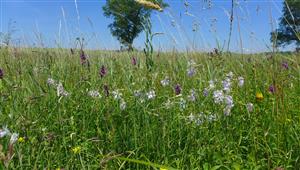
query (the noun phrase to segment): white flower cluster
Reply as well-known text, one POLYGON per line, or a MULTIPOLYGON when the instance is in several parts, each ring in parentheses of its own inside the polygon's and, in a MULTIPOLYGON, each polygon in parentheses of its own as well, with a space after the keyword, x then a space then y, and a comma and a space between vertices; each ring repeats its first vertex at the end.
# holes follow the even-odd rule
POLYGON ((170 80, 168 76, 166 76, 165 79, 161 80, 161 85, 164 86, 164 87, 169 85, 170 84, 170 80))
POLYGON ((214 114, 205 115, 203 112, 201 112, 197 114, 196 115, 192 113, 191 112, 189 116, 187 116, 187 121, 190 123, 195 123, 196 125, 200 125, 207 121, 210 122, 216 121, 217 119, 216 115, 214 114))
POLYGON ((123 93, 119 92, 119 90, 116 90, 112 92, 112 93, 114 100, 116 100, 120 102, 120 105, 119 106, 121 110, 125 110, 127 106, 127 104, 123 98, 122 99, 122 94, 123 93))
POLYGON ((63 96, 69 96, 69 94, 64 88, 61 82, 57 82, 57 81, 51 78, 48 78, 47 80, 47 84, 50 86, 54 86, 52 87, 56 88, 57 94, 58 97, 63 96))
POLYGON ((18 135, 19 137, 18 133, 11 133, 9 129, 5 126, 1 129, 0 130, 0 138, 2 138, 6 136, 10 136, 10 140, 9 144, 11 145, 15 144, 18 139, 18 135))
POLYGON ((59 82, 56 88, 57 90, 57 95, 58 97, 62 96, 67 97, 65 96, 69 96, 69 94, 64 88, 61 82, 59 82))
POLYGON ((102 97, 98 91, 96 90, 90 90, 89 92, 88 90, 88 95, 93 98, 101 98, 102 97))
POLYGON ((147 98, 150 100, 150 99, 154 99, 156 96, 156 94, 154 90, 150 90, 150 91, 146 93, 147 98))

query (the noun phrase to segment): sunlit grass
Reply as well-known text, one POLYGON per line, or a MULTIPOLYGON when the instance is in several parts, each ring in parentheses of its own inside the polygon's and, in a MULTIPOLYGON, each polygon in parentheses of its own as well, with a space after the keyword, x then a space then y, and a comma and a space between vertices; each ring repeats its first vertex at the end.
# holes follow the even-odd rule
MULTIPOLYGON (((167 168, 184 169, 272 169, 279 167, 292 170, 300 166, 299 158, 300 152, 300 117, 300 100, 299 96, 300 90, 299 54, 274 54, 272 59, 266 54, 247 55, 227 54, 212 56, 202 53, 154 53, 154 69, 150 72, 146 70, 144 53, 125 53, 88 51, 90 66, 81 65, 79 51, 73 55, 67 50, 51 49, 19 49, 17 54, 7 49, 1 49, 0 64, 4 74, 0 82, 0 96, 1 126, 6 125, 11 131, 20 134, 14 148, 14 154, 7 167, 17 169, 54 169, 58 168, 73 169, 94 169, 98 168, 115 169, 163 169, 167 168), (213 91, 223 89, 222 82, 229 71, 233 73, 230 94, 235 102, 229 117, 223 114, 224 105, 214 104, 213 91), (58 96, 56 87, 47 84, 48 77, 61 83, 69 96, 58 96), (209 91, 207 96, 203 95, 203 90, 209 86, 209 80, 215 80, 215 88, 209 91), (98 91, 102 97, 93 98, 87 94, 92 90, 98 91), (195 75, 189 76, 187 71, 192 59, 195 75), (189 115, 199 116, 201 112, 201 121, 191 121, 189 115), (238 76, 243 77, 245 82, 242 88, 238 86, 238 76), (170 84, 162 87, 161 81, 169 76, 170 84), (189 98, 192 88, 195 92, 196 100, 192 102, 189 98), (98 71, 104 65, 107 72, 101 77, 98 71), (181 89, 180 95, 176 95, 174 88, 178 84, 181 89), (270 85, 276 85, 275 93, 268 92, 270 85), (155 91, 155 97, 150 100, 148 94, 151 90, 155 91), (122 94, 120 99, 114 99, 114 91, 122 94), (246 110, 249 103, 253 103, 253 111, 246 110), (131 60, 133 56, 137 58, 137 64, 133 65, 131 60), (282 62, 288 62, 288 68, 282 67, 282 62), (126 103, 126 107, 121 107, 122 100, 126 103), (134 96, 138 90, 141 96, 134 96), (182 100, 186 102, 184 108, 182 100)), ((7 150, 8 137, 2 137, 3 152, 7 150)))

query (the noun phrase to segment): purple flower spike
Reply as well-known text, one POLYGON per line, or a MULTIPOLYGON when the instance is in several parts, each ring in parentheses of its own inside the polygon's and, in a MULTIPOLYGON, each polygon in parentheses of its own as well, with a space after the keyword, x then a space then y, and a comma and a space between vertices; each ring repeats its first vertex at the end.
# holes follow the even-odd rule
POLYGON ((176 86, 175 84, 174 91, 175 89, 175 94, 178 95, 181 93, 181 89, 182 90, 180 85, 178 83, 176 86))
POLYGON ((274 85, 271 85, 269 88, 269 92, 271 93, 275 93, 276 90, 274 85))
POLYGON ((100 69, 99 74, 101 77, 101 78, 105 76, 107 72, 105 66, 103 64, 102 67, 100 69))
POLYGON ((137 64, 137 58, 136 57, 132 57, 131 61, 132 65, 136 66, 137 64))
POLYGON ((288 64, 289 63, 285 61, 283 62, 282 63, 282 67, 286 69, 290 68, 289 67, 288 64))
POLYGON ((0 79, 3 79, 4 75, 4 73, 2 69, 0 67, 0 79))
POLYGON ((81 64, 85 64, 86 63, 86 59, 87 59, 85 54, 84 51, 81 51, 80 60, 81 58, 81 64))
POLYGON ((104 85, 103 88, 105 96, 108 97, 109 95, 109 89, 108 85, 104 85))

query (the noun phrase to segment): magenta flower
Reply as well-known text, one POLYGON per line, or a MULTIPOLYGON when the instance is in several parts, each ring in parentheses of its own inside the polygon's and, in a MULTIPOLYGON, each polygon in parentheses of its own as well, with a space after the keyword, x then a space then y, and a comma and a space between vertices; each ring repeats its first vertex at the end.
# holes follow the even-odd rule
POLYGON ((271 85, 269 88, 269 92, 271 93, 275 93, 276 90, 274 85, 271 85))
POLYGON ((81 63, 82 65, 86 63, 87 58, 83 50, 82 49, 80 57, 81 61, 81 63))
POLYGON ((132 57, 131 61, 132 65, 136 66, 137 64, 137 58, 136 57, 132 57))
POLYGON ((174 91, 175 89, 175 94, 178 95, 180 94, 182 90, 180 85, 178 83, 176 86, 175 84, 174 91))
POLYGON ((99 71, 99 74, 101 78, 105 76, 107 72, 105 67, 106 66, 102 65, 99 71))
POLYGON ((282 66, 284 69, 288 69, 289 68, 288 63, 289 62, 284 61, 282 62, 282 66))
POLYGON ((3 79, 4 75, 4 73, 2 69, 0 67, 0 79, 3 79))

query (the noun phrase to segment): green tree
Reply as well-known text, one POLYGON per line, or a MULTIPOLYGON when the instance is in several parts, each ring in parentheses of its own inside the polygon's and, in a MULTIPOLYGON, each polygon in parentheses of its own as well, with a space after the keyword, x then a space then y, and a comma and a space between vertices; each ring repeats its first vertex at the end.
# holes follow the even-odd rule
MULTIPOLYGON (((113 19, 113 23, 109 24, 110 30, 113 36, 117 37, 121 44, 125 45, 129 50, 133 49, 132 45, 135 38, 144 30, 144 26, 147 20, 151 15, 152 9, 144 6, 138 3, 134 0, 107 0, 105 6, 103 6, 104 16, 108 17, 113 19)), ((161 0, 151 0, 150 2, 157 4, 162 7, 166 7, 168 5, 161 0)))
POLYGON ((300 0, 285 0, 282 11, 283 15, 280 19, 279 28, 277 29, 273 32, 271 32, 271 41, 278 46, 285 46, 294 43, 299 47, 300 45, 300 0))

